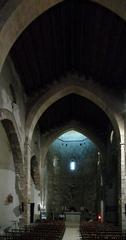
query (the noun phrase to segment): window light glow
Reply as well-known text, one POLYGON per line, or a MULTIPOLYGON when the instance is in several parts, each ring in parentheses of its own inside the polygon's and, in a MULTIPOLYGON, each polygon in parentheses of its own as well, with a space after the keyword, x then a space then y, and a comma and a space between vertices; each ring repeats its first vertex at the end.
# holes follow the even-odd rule
POLYGON ((74 161, 71 161, 70 164, 70 170, 74 171, 76 167, 76 165, 74 161))

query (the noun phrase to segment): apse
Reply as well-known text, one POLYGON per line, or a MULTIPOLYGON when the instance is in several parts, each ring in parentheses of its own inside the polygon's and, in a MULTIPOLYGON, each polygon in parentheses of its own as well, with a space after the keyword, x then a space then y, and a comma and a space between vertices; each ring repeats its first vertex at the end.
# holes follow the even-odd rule
POLYGON ((47 213, 48 217, 51 216, 52 211, 56 219, 63 211, 71 211, 72 208, 76 211, 80 211, 80 209, 85 208, 92 212, 96 214, 99 211, 98 206, 98 199, 100 202, 100 198, 97 191, 100 183, 99 180, 98 166, 99 156, 99 150, 97 146, 86 136, 81 133, 76 131, 72 129, 72 130, 66 132, 59 136, 50 144, 47 155, 46 160, 46 181, 45 179, 46 187, 45 185, 46 193, 46 205, 47 213))

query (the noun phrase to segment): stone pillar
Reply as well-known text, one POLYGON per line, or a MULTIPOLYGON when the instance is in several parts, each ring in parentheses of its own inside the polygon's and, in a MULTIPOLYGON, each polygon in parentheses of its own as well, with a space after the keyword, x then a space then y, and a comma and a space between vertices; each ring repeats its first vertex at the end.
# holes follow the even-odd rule
POLYGON ((31 190, 31 163, 30 165, 31 157, 31 148, 29 144, 28 143, 27 141, 25 144, 25 163, 24 161, 25 169, 26 179, 25 194, 24 212, 24 220, 25 224, 29 224, 30 222, 30 206, 31 190))
POLYGON ((121 210, 121 216, 122 230, 126 230, 126 214, 125 210, 126 198, 126 152, 125 154, 126 150, 126 93, 124 93, 124 105, 123 114, 122 114, 124 122, 123 121, 123 126, 121 134, 121 141, 120 145, 121 157, 121 164, 120 168, 121 172, 121 194, 120 198, 121 210))
POLYGON ((104 205, 105 212, 104 210, 105 216, 105 221, 108 222, 115 224, 118 224, 119 222, 118 211, 119 213, 118 198, 118 176, 119 172, 118 167, 118 152, 117 150, 118 146, 113 143, 115 145, 110 144, 108 139, 107 149, 106 158, 104 162, 104 169, 103 173, 104 177, 104 188, 103 186, 104 194, 104 201, 105 207, 104 205))
POLYGON ((122 226, 122 230, 126 230, 126 215, 125 211, 126 197, 126 163, 125 148, 125 143, 123 142, 122 141, 120 145, 121 149, 121 196, 120 200, 121 208, 121 216, 122 226))
POLYGON ((45 193, 46 184, 45 186, 46 182, 45 184, 45 173, 46 169, 45 165, 46 167, 45 163, 46 159, 46 155, 48 151, 48 150, 47 146, 43 146, 45 145, 47 145, 43 143, 41 154, 41 198, 42 208, 46 208, 46 204, 45 193))

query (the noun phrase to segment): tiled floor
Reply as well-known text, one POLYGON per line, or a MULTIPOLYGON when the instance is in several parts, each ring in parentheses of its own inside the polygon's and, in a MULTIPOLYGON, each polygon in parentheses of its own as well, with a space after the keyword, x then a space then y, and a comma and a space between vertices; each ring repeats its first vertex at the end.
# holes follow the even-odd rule
POLYGON ((67 227, 66 229, 62 240, 79 240, 80 239, 79 234, 80 236, 79 232, 79 228, 69 228, 67 227))

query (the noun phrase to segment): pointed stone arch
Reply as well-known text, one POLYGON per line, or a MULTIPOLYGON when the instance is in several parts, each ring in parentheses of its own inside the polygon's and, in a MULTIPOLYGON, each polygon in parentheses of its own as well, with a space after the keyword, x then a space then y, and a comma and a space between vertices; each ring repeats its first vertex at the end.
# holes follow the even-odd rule
POLYGON ((24 199, 24 191, 25 183, 24 176, 25 176, 24 172, 23 155, 22 150, 20 144, 19 136, 15 120, 12 114, 12 113, 5 109, 0 109, 0 120, 4 128, 10 144, 12 153, 13 155, 14 164, 15 168, 15 173, 18 184, 19 189, 21 198, 20 200, 23 201, 24 199))
MULTIPOLYGON (((104 162, 106 161, 107 153, 107 151, 105 155, 106 148, 105 150, 105 146, 99 146, 101 145, 99 139, 97 139, 97 137, 93 135, 91 131, 88 129, 89 130, 84 129, 84 126, 83 126, 79 123, 72 121, 68 124, 64 125, 59 128, 52 129, 52 130, 43 135, 45 145, 43 146, 42 157, 42 163, 41 165, 43 169, 46 169, 47 159, 47 155, 49 148, 50 144, 58 138, 56 137, 58 137, 64 133, 68 131, 73 130, 80 132, 80 133, 85 135, 85 136, 89 137, 89 138, 98 148, 98 152, 100 152, 100 160, 101 158, 103 163, 104 162)), ((101 171, 103 177, 103 168, 101 171)), ((44 184, 44 178, 43 180, 43 186, 44 184)), ((43 172, 45 171, 40 171, 43 172)))
POLYGON ((96 137, 98 136, 94 136, 94 134, 88 128, 88 130, 84 128, 84 126, 78 122, 74 121, 70 121, 69 123, 60 127, 61 128, 54 129, 50 131, 45 135, 44 136, 44 144, 43 142, 44 147, 42 153, 42 167, 44 163, 45 165, 45 161, 46 155, 48 151, 49 146, 57 137, 66 132, 71 130, 75 130, 75 131, 79 132, 87 137, 97 146, 103 157, 104 158, 105 158, 106 152, 105 153, 105 148, 104 144, 99 141, 101 140, 96 137))
POLYGON ((112 99, 109 95, 105 94, 104 95, 104 90, 103 90, 98 86, 92 82, 88 81, 86 82, 83 78, 83 81, 77 76, 68 75, 66 79, 62 79, 62 80, 59 84, 55 84, 49 88, 47 92, 39 98, 39 99, 33 106, 29 112, 26 122, 26 134, 28 143, 30 144, 32 137, 33 132, 36 125, 39 119, 46 110, 54 103, 60 99, 71 94, 75 94, 86 98, 98 106, 107 116, 112 124, 120 143, 121 136, 123 136, 122 131, 123 133, 123 121, 122 117, 118 112, 118 107, 121 107, 120 106, 116 99, 112 99), (114 107, 113 105, 113 100, 115 103, 114 107))
MULTIPOLYGON (((63 0, 42 0, 44 1, 36 0, 10 0, 12 1, 6 0, 2 7, 0 11, 0 18, 1 20, 0 27, 0 70, 1 70, 5 60, 12 46, 19 36, 29 24, 37 18, 37 17, 50 8, 61 2, 63 2, 63 0)), ((120 16, 126 20, 126 9, 125 0, 120 1, 114 0, 106 1, 108 0, 93 0, 91 1, 99 4, 107 8, 113 12, 120 16)))
MULTIPOLYGON (((124 142, 124 128, 123 119, 121 115, 119 110, 120 106, 116 99, 113 100, 111 96, 110 96, 98 86, 94 85, 92 81, 86 81, 89 83, 85 83, 84 78, 81 82, 77 76, 68 76, 65 82, 64 78, 59 84, 53 84, 55 85, 49 87, 48 92, 47 92, 42 96, 40 98, 31 109, 27 117, 26 126, 26 133, 27 139, 26 139, 29 145, 30 145, 34 129, 39 119, 46 110, 54 103, 64 97, 71 94, 75 94, 86 98, 95 104, 106 114, 110 121, 112 125, 116 135, 118 143, 119 155, 119 167, 124 157, 124 153, 120 151, 120 142, 124 142), (113 107, 113 102, 115 102, 115 104, 113 107)), ((45 160, 48 149, 48 143, 47 145, 43 145, 43 160, 45 160)), ((121 171, 119 171, 119 178, 121 179, 120 177, 121 171)), ((77 110, 76 108, 75 111, 77 110)), ((120 191, 119 194, 120 196, 120 191)))

